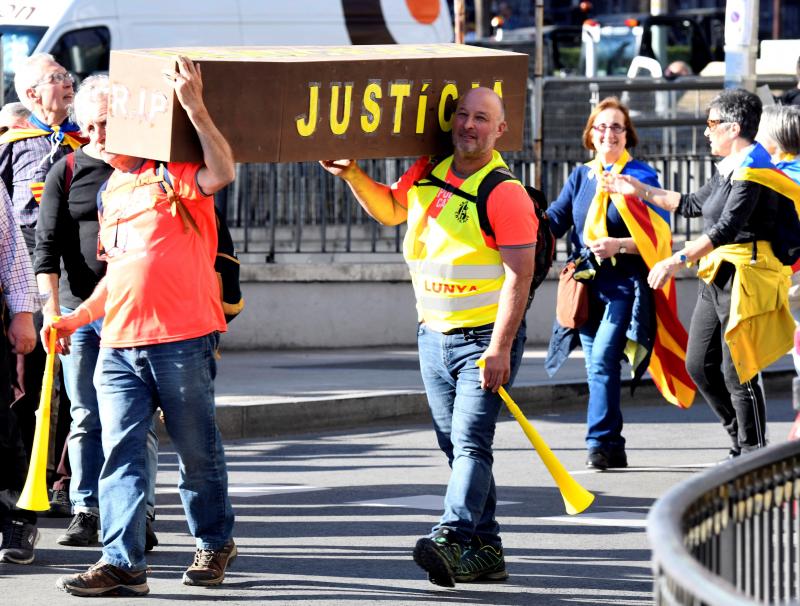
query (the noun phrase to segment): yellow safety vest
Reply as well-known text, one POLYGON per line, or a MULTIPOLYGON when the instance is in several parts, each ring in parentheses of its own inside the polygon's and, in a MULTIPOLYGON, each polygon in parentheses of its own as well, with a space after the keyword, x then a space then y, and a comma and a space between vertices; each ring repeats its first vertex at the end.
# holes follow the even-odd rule
MULTIPOLYGON (((486 245, 480 226, 476 204, 457 195, 446 192, 435 186, 419 185, 408 191, 408 226, 403 249, 405 259, 409 267, 417 302, 418 319, 437 331, 446 332, 453 329, 486 325, 495 322, 501 288, 505 279, 504 269, 499 251, 486 245), (449 197, 435 219, 428 209, 440 193, 449 197)), ((482 180, 493 169, 506 166, 499 153, 495 151, 490 162, 463 182, 459 187, 464 193, 475 195, 482 180)), ((435 167, 431 174, 444 181, 453 160, 451 155, 435 167)))

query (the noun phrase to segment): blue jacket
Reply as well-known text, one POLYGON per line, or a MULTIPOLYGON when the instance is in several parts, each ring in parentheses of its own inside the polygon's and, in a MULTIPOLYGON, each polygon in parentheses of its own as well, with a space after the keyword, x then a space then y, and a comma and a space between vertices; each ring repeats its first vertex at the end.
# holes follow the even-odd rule
MULTIPOLYGON (((606 261, 599 267, 595 280, 618 280, 620 289, 626 291, 634 299, 630 325, 626 332, 626 337, 642 345, 650 352, 654 341, 656 328, 655 309, 652 293, 646 281, 647 268, 641 258, 636 255, 620 255, 614 268, 606 261)), ((589 166, 576 166, 555 202, 548 208, 547 213, 554 236, 561 237, 573 226, 570 238, 573 245, 573 256, 577 256, 584 247, 583 232, 587 213, 596 192, 596 179, 589 166)), ((551 377, 558 371, 573 349, 580 344, 578 331, 560 326, 555 320, 544 368, 551 377)), ((630 174, 642 182, 660 188, 656 172, 649 165, 633 159, 622 169, 622 174, 630 174)), ((615 206, 609 203, 607 218, 607 228, 610 237, 629 237, 630 233, 615 206)), ((649 352, 647 358, 634 370, 632 390, 649 365, 649 352)), ((669 212, 649 206, 669 220, 669 212)))

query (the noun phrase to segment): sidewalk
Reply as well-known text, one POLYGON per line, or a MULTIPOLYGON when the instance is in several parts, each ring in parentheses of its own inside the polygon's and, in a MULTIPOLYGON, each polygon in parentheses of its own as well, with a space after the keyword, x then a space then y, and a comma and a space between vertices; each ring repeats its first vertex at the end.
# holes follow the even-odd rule
MULTIPOLYGON (((225 439, 259 437, 301 432, 356 427, 398 419, 426 418, 427 406, 419 372, 416 348, 383 348, 287 351, 223 351, 216 383, 219 426, 225 439)), ((523 409, 538 413, 585 407, 588 390, 582 353, 577 349, 553 379, 548 377, 543 366, 546 351, 542 348, 527 348, 512 394, 523 409)), ((766 391, 789 391, 794 371, 791 356, 787 355, 764 372, 766 391)), ((659 402, 666 404, 647 378, 631 398, 629 389, 623 387, 623 404, 659 402)), ((623 377, 629 372, 628 364, 623 364, 623 377)))

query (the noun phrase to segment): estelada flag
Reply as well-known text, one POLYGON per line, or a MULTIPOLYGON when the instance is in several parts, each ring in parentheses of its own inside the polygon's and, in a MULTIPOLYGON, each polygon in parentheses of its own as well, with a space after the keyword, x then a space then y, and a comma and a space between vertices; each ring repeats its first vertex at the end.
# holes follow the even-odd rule
MULTIPOLYGON (((648 370, 657 388, 667 401, 682 408, 691 407, 697 390, 687 371, 685 364, 688 335, 678 316, 675 281, 673 276, 662 289, 653 290, 656 318, 656 332, 649 361, 648 370)), ((627 196, 602 192, 599 187, 587 215, 584 241, 607 235, 605 219, 609 199, 614 204, 634 240, 637 249, 648 269, 672 254, 672 238, 668 214, 635 196, 627 196)), ((642 344, 629 343, 625 352, 636 372, 636 364, 648 359, 639 350, 643 348, 642 344)), ((619 174, 627 163, 632 159, 626 150, 610 171, 619 174)), ((602 174, 603 168, 599 160, 595 159, 588 164, 598 175, 602 174)))

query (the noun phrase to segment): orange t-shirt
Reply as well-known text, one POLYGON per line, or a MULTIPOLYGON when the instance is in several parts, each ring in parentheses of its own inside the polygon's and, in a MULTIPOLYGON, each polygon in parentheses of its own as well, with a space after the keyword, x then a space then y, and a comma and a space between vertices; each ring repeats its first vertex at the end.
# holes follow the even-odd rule
POLYGON ((220 301, 219 283, 214 268, 217 244, 217 229, 212 197, 204 195, 195 181, 201 165, 189 163, 169 163, 167 167, 173 188, 196 223, 199 233, 185 225, 179 213, 172 214, 171 204, 159 183, 155 162, 148 160, 138 169, 128 173, 117 170, 112 175, 102 196, 103 206, 99 237, 107 256, 106 284, 108 293, 101 339, 101 346, 120 348, 150 345, 199 337, 215 331, 226 331, 226 324, 220 301))
MULTIPOLYGON (((496 249, 503 246, 510 247, 522 247, 535 245, 538 226, 538 220, 535 214, 533 203, 525 190, 512 182, 502 182, 492 190, 487 200, 486 213, 494 233, 494 238, 482 232, 487 246, 496 249)), ((391 187, 392 194, 397 202, 405 208, 408 207, 407 194, 409 189, 429 171, 429 157, 425 156, 418 159, 391 187)), ((451 195, 448 191, 440 190, 429 208, 429 214, 438 214, 451 195)), ((448 183, 459 188, 466 179, 455 174, 451 167, 444 180, 448 183)))

